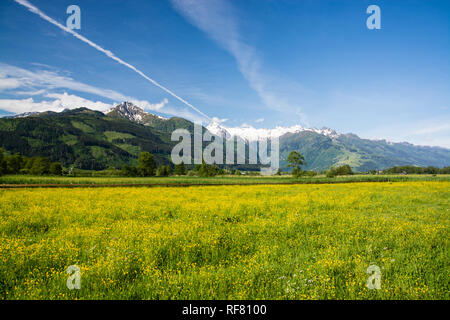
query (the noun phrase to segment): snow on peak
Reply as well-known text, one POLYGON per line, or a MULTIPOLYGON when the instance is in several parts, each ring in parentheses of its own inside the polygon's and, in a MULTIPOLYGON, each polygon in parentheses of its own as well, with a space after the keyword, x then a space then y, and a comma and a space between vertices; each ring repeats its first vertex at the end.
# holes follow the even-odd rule
POLYGON ((311 129, 307 129, 323 135, 327 136, 331 138, 336 138, 340 136, 340 134, 336 132, 336 131, 326 127, 321 128, 323 129, 317 129, 313 128, 311 129))
POLYGON ((221 126, 220 122, 221 122, 219 119, 215 118, 214 117, 207 127, 207 130, 213 134, 228 139, 231 137, 230 133, 226 130, 229 129, 222 126, 221 126))
POLYGON ((112 111, 115 111, 120 115, 132 121, 139 123, 144 123, 145 121, 145 116, 150 115, 152 115, 158 118, 164 120, 168 120, 165 118, 160 116, 154 115, 145 111, 141 108, 133 104, 132 102, 124 101, 115 107, 107 111, 106 113, 108 113, 112 111))
POLYGON ((25 113, 18 114, 11 116, 7 116, 4 118, 24 118, 35 115, 39 114, 41 112, 23 112, 25 113))
POLYGON ((133 103, 125 101, 115 107, 115 109, 119 114, 128 119, 137 122, 142 122, 143 118, 143 117, 146 113, 144 110, 134 105, 133 103))
POLYGON ((333 130, 325 127, 321 129, 311 128, 306 128, 299 125, 295 125, 290 127, 282 127, 278 126, 272 129, 261 128, 259 129, 246 124, 239 127, 230 127, 222 126, 219 121, 214 118, 206 128, 212 133, 225 138, 228 139, 233 136, 237 136, 245 139, 249 141, 254 141, 259 139, 263 139, 273 137, 279 137, 287 133, 296 133, 304 131, 308 131, 315 132, 327 136, 331 138, 336 138, 340 136, 340 134, 333 130))

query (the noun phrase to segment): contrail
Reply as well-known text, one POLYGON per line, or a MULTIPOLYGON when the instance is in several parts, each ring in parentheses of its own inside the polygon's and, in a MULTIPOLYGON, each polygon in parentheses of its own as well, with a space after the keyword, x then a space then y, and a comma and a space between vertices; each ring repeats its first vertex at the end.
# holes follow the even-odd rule
POLYGON ((105 49, 81 35, 71 29, 66 27, 47 15, 39 9, 30 3, 26 0, 14 0, 14 1, 27 8, 32 12, 38 15, 45 20, 49 22, 63 30, 71 34, 75 37, 101 52, 110 58, 132 70, 153 84, 166 92, 175 98, 191 108, 203 116, 210 120, 211 118, 202 112, 191 104, 180 97, 170 90, 161 85, 157 82, 146 75, 141 71, 132 65, 124 61, 116 56, 110 51, 105 49))

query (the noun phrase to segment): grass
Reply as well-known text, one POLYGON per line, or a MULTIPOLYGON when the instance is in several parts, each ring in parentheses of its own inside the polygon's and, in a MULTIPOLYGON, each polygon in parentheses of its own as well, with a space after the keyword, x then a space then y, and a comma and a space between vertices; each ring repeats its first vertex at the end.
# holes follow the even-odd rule
POLYGON ((295 183, 323 183, 356 182, 391 182, 414 181, 450 181, 450 175, 363 175, 341 176, 333 178, 328 178, 324 176, 294 178, 291 176, 223 176, 209 177, 181 176, 159 177, 119 177, 115 176, 109 177, 72 177, 16 175, 8 175, 0 177, 0 188, 2 184, 98 184, 102 185, 133 184, 154 184, 161 185, 194 184, 215 184, 219 185, 234 184, 266 184, 295 183))
POLYGON ((449 299, 449 247, 450 181, 411 182, 383 183, 226 186, 179 188, 134 188, 126 187, 110 188, 0 189, 0 299, 350 299, 449 299), (71 290, 66 288, 67 268, 76 264, 81 270, 81 290, 71 290), (373 263, 381 269, 381 290, 370 290, 365 286, 369 276, 365 271, 373 263))

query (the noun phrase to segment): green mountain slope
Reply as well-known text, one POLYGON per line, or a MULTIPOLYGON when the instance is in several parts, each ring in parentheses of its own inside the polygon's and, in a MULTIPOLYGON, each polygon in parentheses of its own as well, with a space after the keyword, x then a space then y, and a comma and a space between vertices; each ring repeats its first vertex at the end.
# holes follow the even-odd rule
MULTIPOLYGON (((11 153, 19 152, 27 156, 47 156, 53 161, 59 161, 66 167, 73 165, 78 168, 100 170, 111 166, 121 168, 124 164, 135 165, 140 152, 147 151, 154 154, 157 164, 170 164, 170 153, 176 142, 169 140, 174 129, 183 128, 193 133, 193 123, 187 120, 175 117, 167 119, 150 114, 128 102, 124 102, 105 114, 84 108, 66 111, 59 113, 47 112, 12 118, 0 118, 0 147, 11 153)), ((442 167, 450 165, 450 150, 444 148, 415 146, 408 143, 389 143, 383 140, 379 141, 362 139, 353 134, 336 134, 328 135, 306 130, 294 133, 287 133, 280 137, 280 167, 286 169, 286 158, 293 149, 299 151, 305 156, 307 164, 304 169, 325 170, 334 165, 348 164, 356 171, 379 170, 394 166, 409 165, 442 167)), ((258 170, 259 165, 232 165, 230 167, 244 170, 258 170)), ((246 148, 248 157, 248 144, 246 148)))
POLYGON ((450 149, 435 147, 417 146, 407 143, 389 143, 384 140, 374 140, 362 139, 353 134, 343 134, 333 138, 324 135, 309 131, 294 133, 288 133, 280 137, 280 162, 283 167, 286 163, 285 161, 290 151, 295 150, 304 154, 307 164, 304 169, 313 170, 324 170, 334 165, 349 164, 354 170, 362 172, 370 170, 379 170, 395 166, 406 165, 443 167, 450 165, 450 149))
POLYGON ((102 113, 83 108, 58 113, 48 112, 23 118, 0 118, 0 147, 12 153, 19 152, 27 156, 45 156, 54 161, 61 161, 66 167, 73 164, 78 168, 99 170, 111 166, 120 167, 124 164, 136 164, 138 153, 145 151, 153 153, 158 163, 169 163, 168 157, 173 145, 168 134, 151 127, 142 125, 128 120, 115 118, 106 116, 102 113))

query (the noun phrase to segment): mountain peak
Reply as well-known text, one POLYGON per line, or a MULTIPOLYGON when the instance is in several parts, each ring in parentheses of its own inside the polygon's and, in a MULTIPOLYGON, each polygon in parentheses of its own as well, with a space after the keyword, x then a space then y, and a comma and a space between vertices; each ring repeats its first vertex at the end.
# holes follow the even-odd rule
POLYGON ((111 114, 111 113, 116 115, 127 119, 138 123, 143 123, 144 121, 144 117, 150 114, 146 112, 141 108, 128 101, 124 101, 115 107, 111 109, 107 112, 107 114, 111 114))
POLYGON ((40 113, 38 112, 25 112, 23 113, 10 116, 6 116, 4 117, 5 119, 12 118, 10 119, 15 118, 24 118, 37 115, 40 113))
POLYGON ((237 136, 245 139, 248 141, 254 141, 263 138, 276 137, 280 137, 285 134, 290 133, 297 133, 307 131, 314 132, 318 134, 324 135, 328 137, 333 139, 337 138, 341 135, 334 130, 324 127, 322 129, 310 128, 306 128, 299 125, 295 125, 290 127, 282 127, 278 126, 272 129, 263 129, 265 128, 258 129, 253 127, 249 125, 243 125, 240 127, 228 127, 222 126, 218 121, 214 120, 206 127, 211 133, 215 134, 227 139, 233 136, 237 136))

